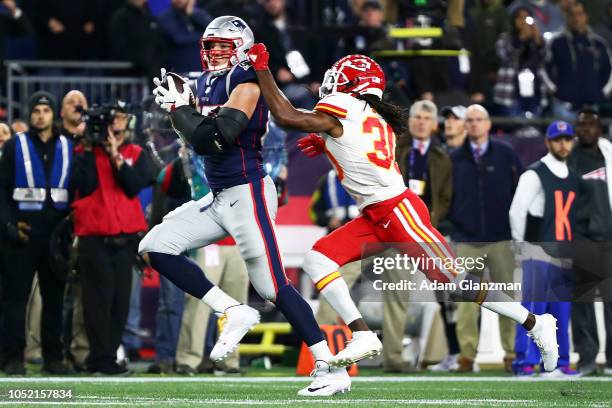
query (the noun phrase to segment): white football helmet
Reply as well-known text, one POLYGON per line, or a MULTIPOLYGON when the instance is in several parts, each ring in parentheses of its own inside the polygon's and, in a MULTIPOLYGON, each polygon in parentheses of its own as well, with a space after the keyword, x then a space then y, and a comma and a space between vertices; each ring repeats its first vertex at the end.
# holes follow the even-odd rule
POLYGON ((220 75, 226 72, 234 66, 243 62, 248 61, 247 53, 254 43, 254 35, 250 27, 241 18, 233 16, 222 16, 213 20, 207 27, 200 41, 201 48, 200 53, 203 70, 209 72, 214 75, 220 75), (211 43, 227 43, 231 45, 231 48, 227 50, 212 50, 211 43), (214 58, 228 58, 227 63, 215 66, 210 63, 214 58))

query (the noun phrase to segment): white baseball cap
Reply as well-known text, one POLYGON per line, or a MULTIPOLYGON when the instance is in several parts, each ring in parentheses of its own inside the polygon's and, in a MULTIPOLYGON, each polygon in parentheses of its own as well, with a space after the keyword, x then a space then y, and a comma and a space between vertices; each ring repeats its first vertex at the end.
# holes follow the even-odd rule
POLYGON ((467 111, 466 107, 462 105, 456 105, 454 106, 446 106, 441 109, 441 115, 446 118, 450 114, 461 120, 465 120, 467 111))

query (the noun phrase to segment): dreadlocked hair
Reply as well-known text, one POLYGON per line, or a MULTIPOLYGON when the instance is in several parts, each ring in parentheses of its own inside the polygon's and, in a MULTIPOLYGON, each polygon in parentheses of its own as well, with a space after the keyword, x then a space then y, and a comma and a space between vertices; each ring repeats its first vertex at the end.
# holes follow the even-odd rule
POLYGON ((408 115, 407 110, 397 105, 382 100, 377 96, 370 94, 356 95, 357 99, 364 101, 370 105, 377 113, 381 115, 386 122, 392 127, 396 135, 399 137, 407 131, 408 115))

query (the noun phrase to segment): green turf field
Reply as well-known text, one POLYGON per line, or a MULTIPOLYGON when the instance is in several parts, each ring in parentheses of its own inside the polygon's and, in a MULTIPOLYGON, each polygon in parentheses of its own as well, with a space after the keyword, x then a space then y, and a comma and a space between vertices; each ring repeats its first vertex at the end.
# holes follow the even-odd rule
POLYGON ((474 376, 426 375, 390 376, 375 375, 380 371, 364 370, 361 376, 354 379, 351 392, 329 398, 308 399, 296 396, 297 390, 308 384, 308 379, 289 376, 286 370, 265 372, 253 372, 248 376, 230 377, 198 376, 194 377, 154 376, 135 376, 123 379, 88 377, 54 378, 34 377, 14 378, 0 377, 0 406, 134 406, 189 407, 193 406, 220 407, 272 406, 315 407, 327 404, 339 407, 456 406, 582 407, 612 407, 612 377, 593 377, 568 381, 533 379, 517 379, 491 370, 474 376), (36 399, 9 399, 9 390, 70 390, 73 398, 62 400, 36 399))

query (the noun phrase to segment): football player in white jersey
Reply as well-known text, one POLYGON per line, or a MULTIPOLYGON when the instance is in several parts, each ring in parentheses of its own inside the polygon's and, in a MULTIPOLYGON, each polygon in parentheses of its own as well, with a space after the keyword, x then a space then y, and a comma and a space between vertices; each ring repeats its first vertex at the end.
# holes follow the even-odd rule
MULTIPOLYGON (((312 156, 325 152, 336 170, 343 185, 359 204, 361 215, 316 242, 305 258, 303 267, 315 283, 316 287, 353 331, 353 340, 329 362, 333 366, 345 366, 364 358, 380 353, 382 346, 375 334, 370 331, 350 297, 348 287, 338 272, 340 266, 361 258, 363 246, 390 243, 415 243, 409 255, 454 260, 454 254, 440 233, 431 225, 427 208, 420 198, 406 188, 395 160, 395 134, 403 133, 405 120, 401 109, 382 100, 385 83, 384 73, 375 61, 364 55, 349 55, 339 60, 326 73, 320 91, 321 99, 312 111, 296 110, 278 88, 268 67, 269 55, 264 44, 255 44, 247 54, 255 70, 261 90, 272 114, 280 126, 306 132, 318 132, 299 140, 298 145, 305 154, 312 156)), ((556 320, 549 314, 536 316, 505 294, 483 290, 463 290, 455 294, 464 300, 474 301, 486 308, 512 319, 523 326, 534 339, 540 350, 545 370, 551 371, 556 368, 558 357, 556 334, 556 320)), ((459 275, 445 262, 426 262, 422 271, 429 280, 445 283, 464 279, 478 280, 468 273, 459 275)))
MULTIPOLYGON (((200 105, 207 114, 200 114, 191 104, 190 90, 182 86, 179 92, 174 75, 154 79, 156 102, 169 113, 174 129, 186 139, 203 159, 210 193, 197 201, 190 201, 165 216, 162 223, 152 228, 139 244, 139 253, 145 255, 156 270, 186 292, 199 299, 226 318, 223 330, 210 354, 210 360, 221 361, 238 346, 239 341, 261 319, 258 311, 228 295, 207 278, 200 267, 183 255, 187 250, 208 245, 229 235, 234 238, 246 265, 251 282, 261 297, 274 303, 308 346, 315 359, 326 365, 332 355, 308 304, 298 293, 285 274, 274 225, 278 200, 276 186, 263 169, 261 139, 267 129, 268 111, 257 85, 256 75, 248 63, 246 52, 253 44, 255 36, 244 20, 234 16, 220 16, 211 22, 202 36, 200 53, 204 71, 199 80, 198 94, 200 105)), ((350 378, 345 368, 336 367, 317 377, 318 382, 297 392, 302 396, 329 396, 350 390, 350 378)))

